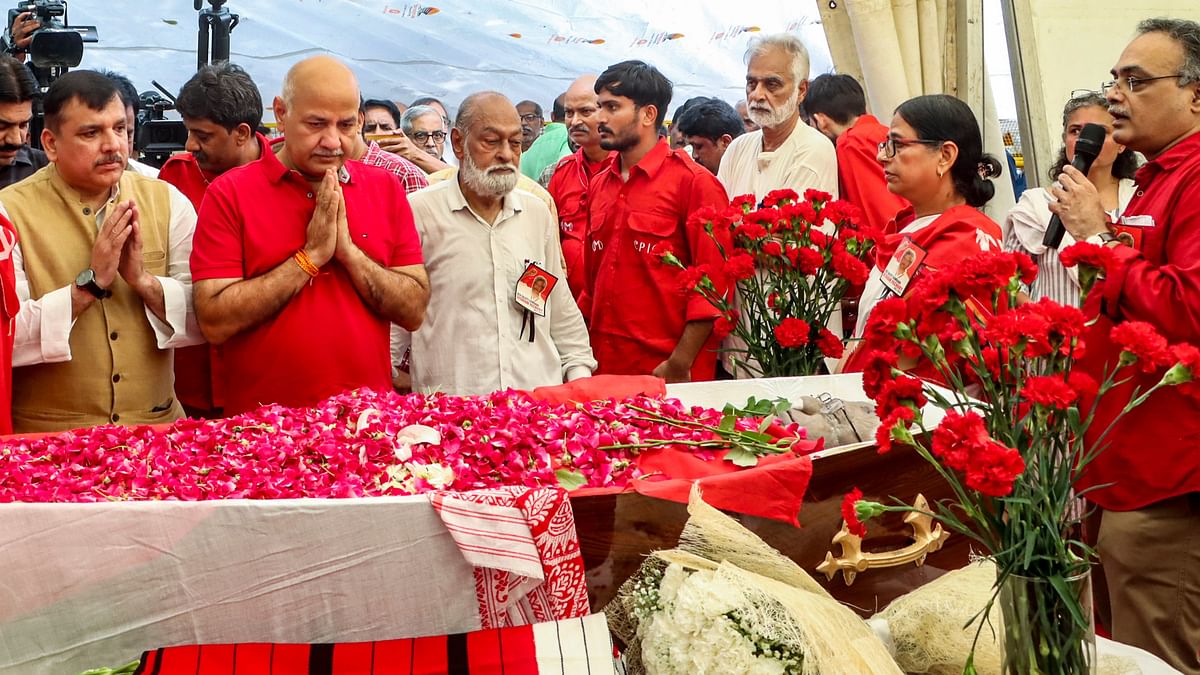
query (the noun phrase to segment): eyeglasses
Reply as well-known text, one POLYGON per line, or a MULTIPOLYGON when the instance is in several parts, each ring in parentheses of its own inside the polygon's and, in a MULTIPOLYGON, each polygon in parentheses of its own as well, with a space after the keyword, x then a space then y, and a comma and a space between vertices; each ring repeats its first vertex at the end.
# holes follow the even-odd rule
POLYGON ((895 139, 890 137, 878 145, 879 152, 883 154, 885 158, 891 159, 895 157, 897 153, 897 148, 900 148, 912 145, 924 145, 934 147, 940 146, 945 142, 943 141, 916 139, 895 139))
POLYGON ((1135 93, 1141 90, 1141 85, 1157 80, 1182 78, 1186 75, 1180 73, 1178 74, 1143 78, 1128 76, 1105 82, 1101 85, 1101 93, 1106 93, 1115 86, 1119 87, 1122 91, 1130 93, 1135 93))
POLYGON ((445 138, 445 132, 439 130, 439 131, 430 132, 418 131, 407 135, 420 144, 424 144, 430 137, 436 142, 442 142, 445 138))
POLYGON ((540 115, 531 113, 519 115, 522 122, 526 122, 533 123, 531 122, 539 121, 543 119, 540 115))
POLYGON ((1072 100, 1094 96, 1101 96, 1104 92, 1086 89, 1077 89, 1070 92, 1070 100, 1072 100))

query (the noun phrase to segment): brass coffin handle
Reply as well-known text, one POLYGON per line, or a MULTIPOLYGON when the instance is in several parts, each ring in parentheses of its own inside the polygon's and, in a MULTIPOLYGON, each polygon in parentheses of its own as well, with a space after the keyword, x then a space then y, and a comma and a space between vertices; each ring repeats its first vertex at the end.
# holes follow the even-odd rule
POLYGON ((912 506, 923 513, 909 512, 903 519, 913 530, 913 543, 898 550, 877 553, 863 552, 861 538, 851 533, 844 521, 841 529, 832 539, 832 544, 840 544, 842 555, 836 558, 830 550, 823 562, 817 566, 817 571, 825 574, 829 581, 841 570, 847 586, 852 585, 858 574, 872 568, 887 568, 913 563, 920 567, 928 554, 940 550, 949 534, 928 515, 929 505, 923 495, 918 494, 912 506))

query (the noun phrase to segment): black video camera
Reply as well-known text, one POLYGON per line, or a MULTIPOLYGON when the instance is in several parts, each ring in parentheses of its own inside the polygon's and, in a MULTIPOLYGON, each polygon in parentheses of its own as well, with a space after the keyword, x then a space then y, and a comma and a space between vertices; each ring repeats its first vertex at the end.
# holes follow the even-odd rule
POLYGON ((83 57, 83 44, 98 42, 97 28, 93 26, 68 26, 66 0, 24 0, 8 11, 8 18, 4 35, 4 48, 10 52, 19 51, 12 31, 15 20, 23 13, 31 13, 41 26, 32 33, 32 39, 27 49, 40 82, 44 87, 50 84, 47 80, 62 74, 66 69, 78 66, 83 57))
MULTIPOLYGON (((182 121, 165 119, 165 112, 175 108, 173 102, 156 91, 146 91, 139 95, 140 108, 135 143, 135 149, 141 152, 146 163, 159 168, 174 153, 184 150, 187 140, 188 132, 182 121)), ((161 86, 156 82, 152 82, 157 87, 161 86)))

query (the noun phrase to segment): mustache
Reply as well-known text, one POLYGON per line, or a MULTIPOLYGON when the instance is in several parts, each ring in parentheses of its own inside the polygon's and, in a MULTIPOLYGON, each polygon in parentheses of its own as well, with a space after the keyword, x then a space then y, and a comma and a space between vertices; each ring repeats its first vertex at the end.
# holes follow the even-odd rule
POLYGON ((597 131, 601 133, 605 133, 614 134, 613 130, 608 126, 603 124, 597 126, 597 131))
POLYGON ((1110 115, 1116 116, 1127 117, 1129 116, 1127 111, 1115 106, 1109 106, 1107 109, 1110 115))
POLYGON ((23 145, 17 145, 5 144, 0 146, 0 152, 14 152, 18 151, 24 147, 23 145))
POLYGON ((318 157, 327 157, 334 158, 343 156, 344 152, 341 150, 318 150, 313 151, 312 155, 318 157))
POLYGON ((124 164, 124 157, 119 153, 112 153, 103 155, 94 162, 94 166, 111 163, 124 164))
POLYGON ((505 170, 506 169, 510 171, 515 172, 519 170, 517 166, 511 163, 506 163, 489 166, 483 172, 489 175, 501 170, 505 170))
POLYGON ((582 124, 577 124, 569 127, 569 133, 576 133, 585 134, 589 133, 589 129, 586 125, 582 124))

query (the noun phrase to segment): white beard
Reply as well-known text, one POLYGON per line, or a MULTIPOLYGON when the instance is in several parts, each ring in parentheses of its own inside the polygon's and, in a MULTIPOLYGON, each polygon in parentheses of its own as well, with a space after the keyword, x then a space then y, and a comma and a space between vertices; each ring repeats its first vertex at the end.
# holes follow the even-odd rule
POLYGON ((798 107, 799 89, 794 89, 790 98, 780 107, 772 109, 765 103, 752 105, 748 109, 748 114, 752 121, 761 127, 773 128, 782 124, 789 119, 798 107), (768 106, 767 109, 755 108, 759 105, 768 106))
POLYGON ((473 191, 483 196, 502 197, 510 192, 516 187, 519 177, 519 169, 511 163, 493 165, 485 169, 480 169, 469 153, 464 153, 463 160, 460 167, 460 172, 464 183, 473 191), (512 171, 507 174, 497 174, 492 172, 506 168, 512 171))

